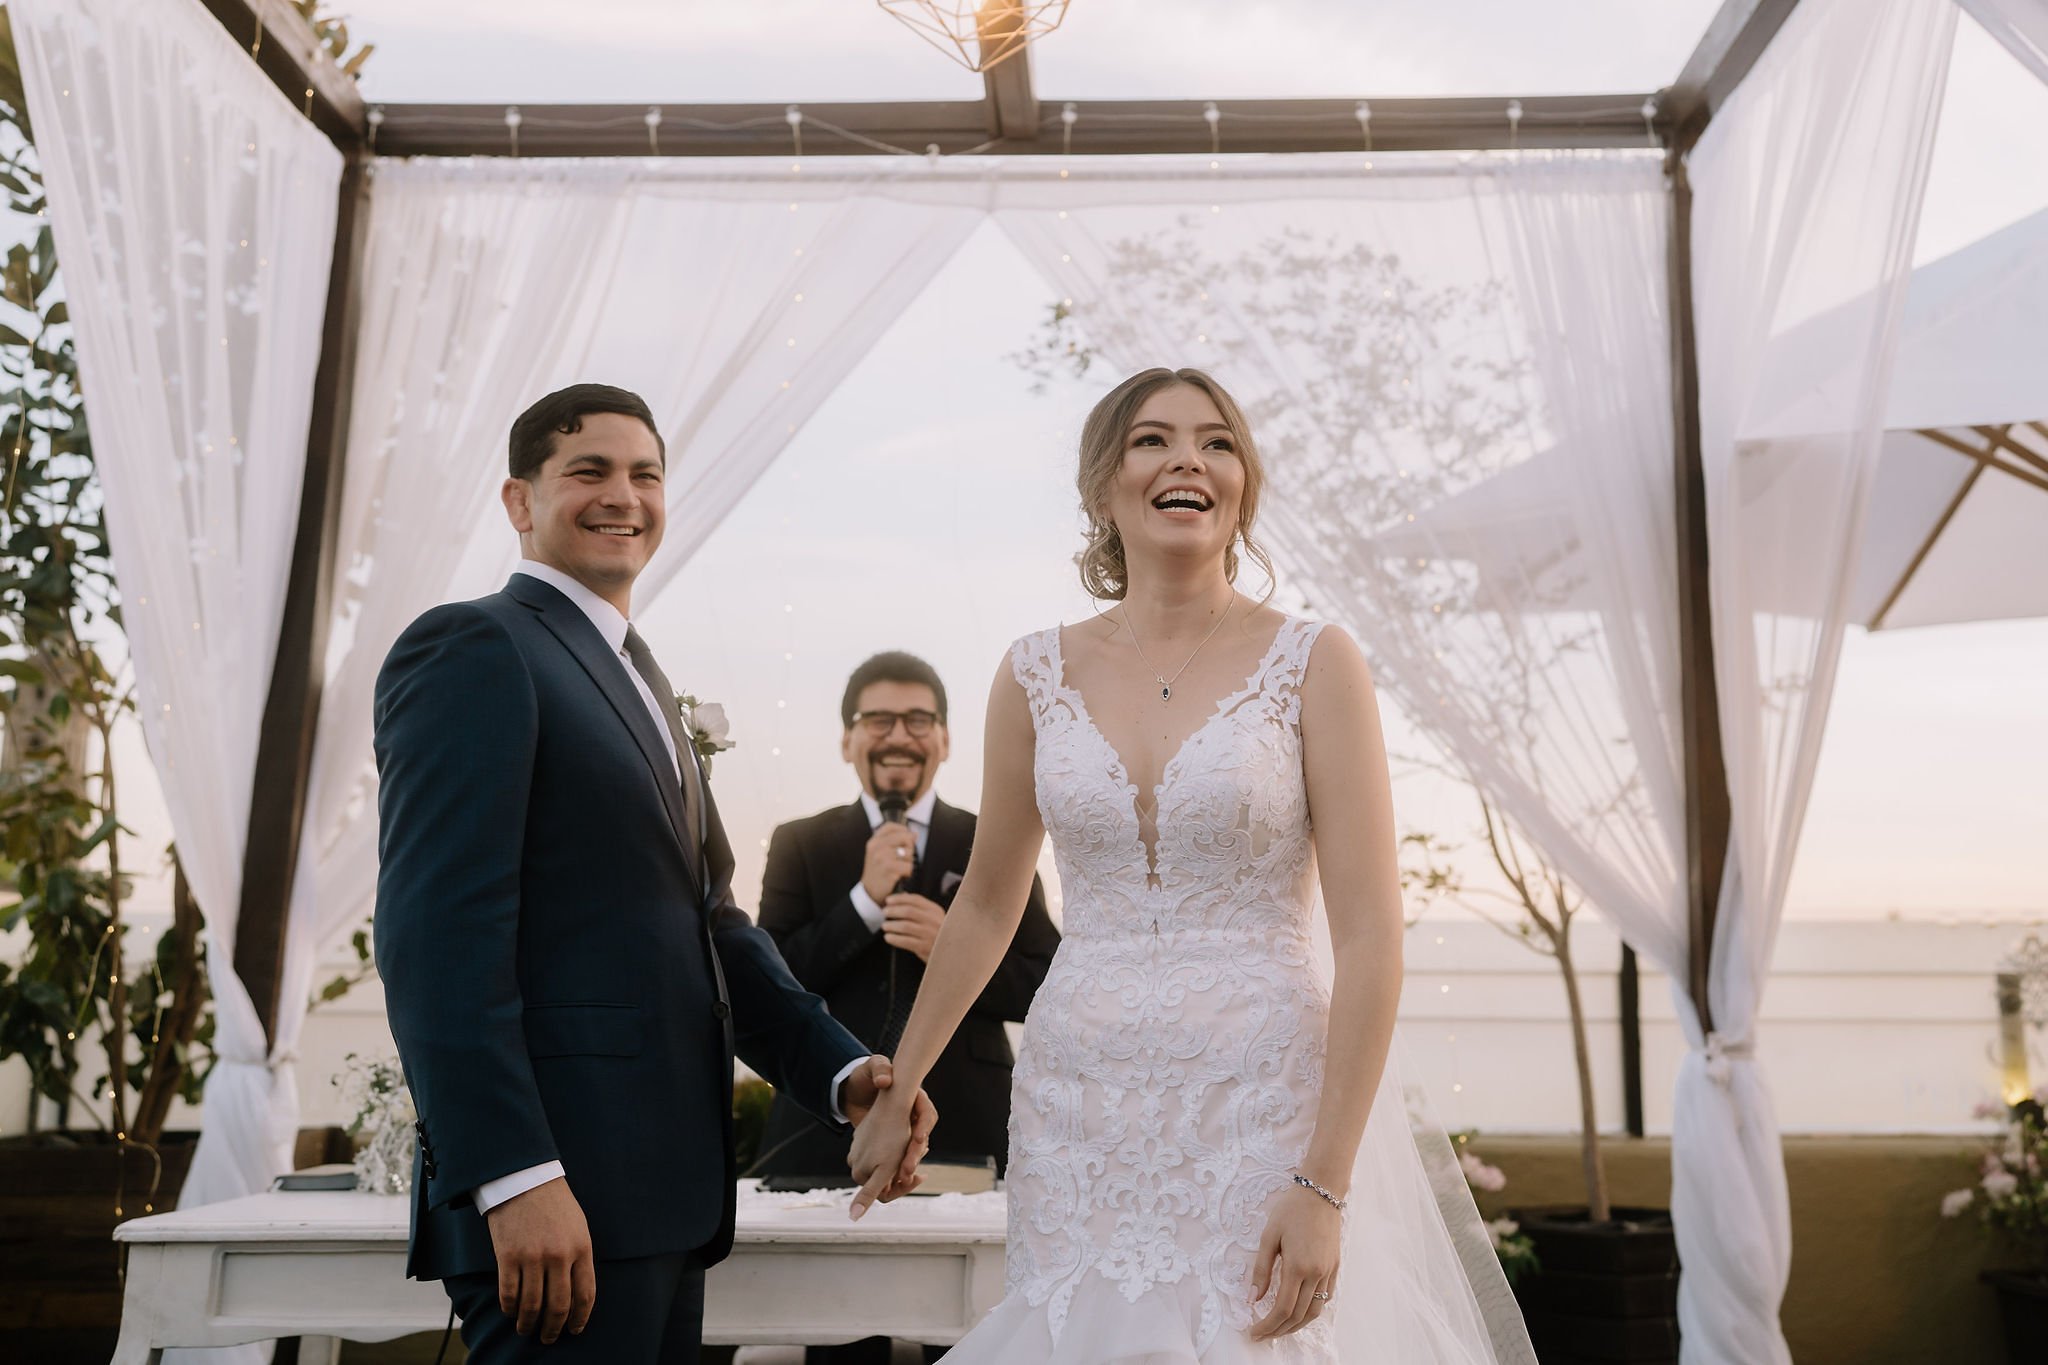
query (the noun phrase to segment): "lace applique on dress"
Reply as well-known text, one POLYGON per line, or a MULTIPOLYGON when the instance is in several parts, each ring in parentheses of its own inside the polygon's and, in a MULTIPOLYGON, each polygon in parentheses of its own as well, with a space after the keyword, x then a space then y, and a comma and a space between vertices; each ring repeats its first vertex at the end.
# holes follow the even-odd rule
MULTIPOLYGON (((1156 792, 1156 848, 1144 848, 1135 787, 1064 674, 1057 628, 1015 642, 1010 660, 1034 716, 1036 793, 1064 889, 1064 942, 1029 1014, 1014 1074, 1010 1132, 1008 1278, 1011 1295, 1046 1310, 1053 1340, 1061 1338, 1075 1297, 1097 1276, 1131 1305, 1162 1284, 1198 1298, 1193 1348, 1203 1353, 1221 1329, 1246 1330, 1257 1314, 1246 1300, 1268 1200, 1288 1185, 1312 1131, 1322 1080, 1329 993, 1312 954, 1313 861, 1299 728, 1301 683, 1320 623, 1288 618, 1246 686, 1225 699, 1168 763, 1156 792)), ((1279 1359, 1329 1359, 1327 1319, 1275 1343, 1279 1359)))

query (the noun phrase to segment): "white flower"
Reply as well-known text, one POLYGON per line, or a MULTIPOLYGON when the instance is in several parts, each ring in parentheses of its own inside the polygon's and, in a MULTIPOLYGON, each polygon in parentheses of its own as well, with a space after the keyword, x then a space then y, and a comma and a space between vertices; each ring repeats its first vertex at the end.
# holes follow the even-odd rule
POLYGON ((2013 1194, 2019 1186, 2019 1180, 2013 1173, 2001 1169, 1984 1175, 1980 1183, 1987 1196, 1993 1200, 2003 1199, 2013 1194))
POLYGON ((1484 1192, 1497 1192, 1504 1188, 1506 1182, 1504 1174, 1500 1169, 1489 1164, 1470 1152, 1461 1152, 1459 1158, 1461 1167, 1470 1184, 1484 1192))
POLYGON ((1942 1198, 1941 1205, 1941 1215, 1946 1218, 1955 1218, 1971 1205, 1974 1199, 1974 1191, 1967 1187, 1950 1192, 1942 1198))
POLYGON ((1493 1249, 1499 1252, 1505 1239, 1514 1235, 1519 1231, 1518 1223, 1505 1217, 1488 1221, 1485 1226, 1493 1249))
POLYGON ((723 704, 714 702, 705 702, 695 706, 692 712, 693 728, 701 737, 723 748, 730 732, 730 725, 723 704))

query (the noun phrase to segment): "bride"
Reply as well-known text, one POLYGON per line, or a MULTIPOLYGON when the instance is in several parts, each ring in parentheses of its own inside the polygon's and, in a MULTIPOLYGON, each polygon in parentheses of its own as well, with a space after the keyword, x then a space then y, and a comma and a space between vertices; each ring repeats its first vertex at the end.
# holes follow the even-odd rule
POLYGON ((1009 1119, 1007 1297, 948 1354, 955 1365, 1296 1361, 1421 1365, 1533 1361, 1526 1335, 1440 1129, 1410 1114, 1390 1056, 1402 971, 1402 919, 1387 763, 1367 664, 1344 631, 1287 615, 1234 590, 1242 558, 1268 564, 1252 533, 1265 472, 1238 405, 1203 371, 1151 369, 1126 380, 1092 410, 1082 434, 1078 483, 1090 530, 1080 572, 1090 594, 1115 605, 1087 623, 1018 640, 990 692, 979 836, 895 1057, 896 1079, 853 1138, 857 1218, 913 1153, 907 1103, 1003 955, 1019 919, 1045 831, 1052 835, 1064 897, 1064 941, 1025 1024, 1009 1119))

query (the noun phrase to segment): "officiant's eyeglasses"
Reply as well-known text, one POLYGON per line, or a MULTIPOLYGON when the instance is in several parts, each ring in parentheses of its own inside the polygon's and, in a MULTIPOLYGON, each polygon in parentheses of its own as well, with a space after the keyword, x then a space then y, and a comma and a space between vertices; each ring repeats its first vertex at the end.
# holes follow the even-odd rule
POLYGON ((877 739, 887 737, 900 721, 910 736, 920 738, 929 735, 938 719, 934 712, 924 710, 898 711, 874 710, 857 713, 853 718, 855 723, 864 726, 869 734, 877 739))

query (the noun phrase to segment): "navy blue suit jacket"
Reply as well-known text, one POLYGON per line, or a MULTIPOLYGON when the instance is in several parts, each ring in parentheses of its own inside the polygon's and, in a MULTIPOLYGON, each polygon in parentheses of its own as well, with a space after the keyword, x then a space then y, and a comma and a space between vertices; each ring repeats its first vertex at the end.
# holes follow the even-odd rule
POLYGON ((681 790, 663 740, 620 659, 584 613, 554 587, 516 573, 499 594, 426 612, 395 643, 377 680, 374 741, 380 776, 380 862, 374 945, 391 1025, 420 1118, 409 1274, 428 1280, 495 1267, 488 1227, 468 1196, 481 1183, 558 1158, 586 1217, 599 1260, 685 1252, 708 1265, 730 1250, 733 1222, 732 1060, 735 1052, 789 1097, 829 1120, 831 1078, 867 1050, 794 980, 770 940, 731 900, 732 854, 706 787, 700 830, 686 830, 681 790))

